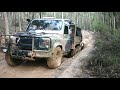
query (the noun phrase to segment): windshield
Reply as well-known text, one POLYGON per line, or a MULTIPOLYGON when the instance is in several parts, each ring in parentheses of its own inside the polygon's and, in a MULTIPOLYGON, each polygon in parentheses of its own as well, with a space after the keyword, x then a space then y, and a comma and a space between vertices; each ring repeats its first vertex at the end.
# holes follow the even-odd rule
POLYGON ((62 28, 62 23, 63 25, 62 20, 35 20, 31 22, 28 27, 27 30, 61 30, 62 28))

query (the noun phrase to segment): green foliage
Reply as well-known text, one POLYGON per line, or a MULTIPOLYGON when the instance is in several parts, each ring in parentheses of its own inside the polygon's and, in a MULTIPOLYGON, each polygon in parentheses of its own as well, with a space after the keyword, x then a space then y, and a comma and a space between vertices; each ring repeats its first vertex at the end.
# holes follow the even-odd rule
POLYGON ((110 30, 105 30, 107 29, 103 27, 99 27, 102 28, 103 31, 102 32, 104 31, 105 32, 101 34, 101 33, 97 36, 95 44, 96 48, 97 47, 96 51, 93 52, 94 55, 89 63, 88 67, 89 67, 90 70, 94 72, 94 76, 95 75, 98 77, 111 77, 113 78, 120 77, 120 71, 119 73, 120 69, 120 29, 118 30, 112 30, 113 32, 108 31, 110 30))
POLYGON ((100 21, 95 22, 97 21, 93 21, 92 25, 92 29, 93 27, 96 31, 97 32, 103 33, 109 30, 108 26, 105 24, 100 20, 100 21))

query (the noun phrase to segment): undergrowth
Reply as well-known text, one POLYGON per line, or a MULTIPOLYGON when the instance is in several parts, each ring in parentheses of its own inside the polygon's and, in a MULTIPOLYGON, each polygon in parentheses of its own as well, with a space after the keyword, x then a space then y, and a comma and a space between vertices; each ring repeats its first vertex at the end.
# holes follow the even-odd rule
POLYGON ((88 68, 91 72, 90 74, 93 76, 101 78, 119 78, 120 76, 120 29, 116 30, 111 30, 108 28, 101 27, 97 32, 95 43, 95 47, 97 47, 95 51, 92 52, 93 56, 91 59, 91 61, 90 59, 87 66, 87 70, 88 68))

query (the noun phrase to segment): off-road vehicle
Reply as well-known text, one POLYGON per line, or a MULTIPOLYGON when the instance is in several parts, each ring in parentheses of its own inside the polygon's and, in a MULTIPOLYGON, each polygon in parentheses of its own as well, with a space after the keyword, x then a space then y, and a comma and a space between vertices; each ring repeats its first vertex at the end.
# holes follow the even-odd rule
POLYGON ((7 52, 5 54, 5 59, 9 66, 16 66, 21 64, 24 60, 37 60, 35 59, 41 60, 42 58, 46 58, 48 67, 51 68, 56 68, 60 66, 63 55, 70 57, 74 56, 76 53, 82 49, 84 45, 82 42, 82 37, 81 28, 80 28, 71 21, 72 20, 66 19, 47 18, 44 18, 40 19, 32 19, 34 20, 27 19, 28 23, 29 23, 25 31, 26 32, 19 32, 13 35, 14 36, 9 36, 7 52))

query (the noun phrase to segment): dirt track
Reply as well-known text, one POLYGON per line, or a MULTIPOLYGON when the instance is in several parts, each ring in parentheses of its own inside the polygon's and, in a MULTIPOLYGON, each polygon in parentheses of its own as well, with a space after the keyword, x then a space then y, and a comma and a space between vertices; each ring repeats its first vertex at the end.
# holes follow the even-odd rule
POLYGON ((94 33, 90 31, 84 30, 82 30, 84 43, 85 43, 85 47, 82 51, 77 54, 72 58, 67 58, 63 57, 63 61, 60 67, 56 69, 50 69, 47 67, 46 60, 24 62, 24 63, 16 67, 12 67, 8 66, 4 59, 4 54, 2 53, 0 53, 0 78, 78 78, 76 77, 83 78, 87 78, 85 77, 89 78, 90 76, 86 74, 85 75, 81 66, 87 61, 85 60, 89 60, 89 58, 91 55, 91 53, 90 52, 94 50, 94 33))

